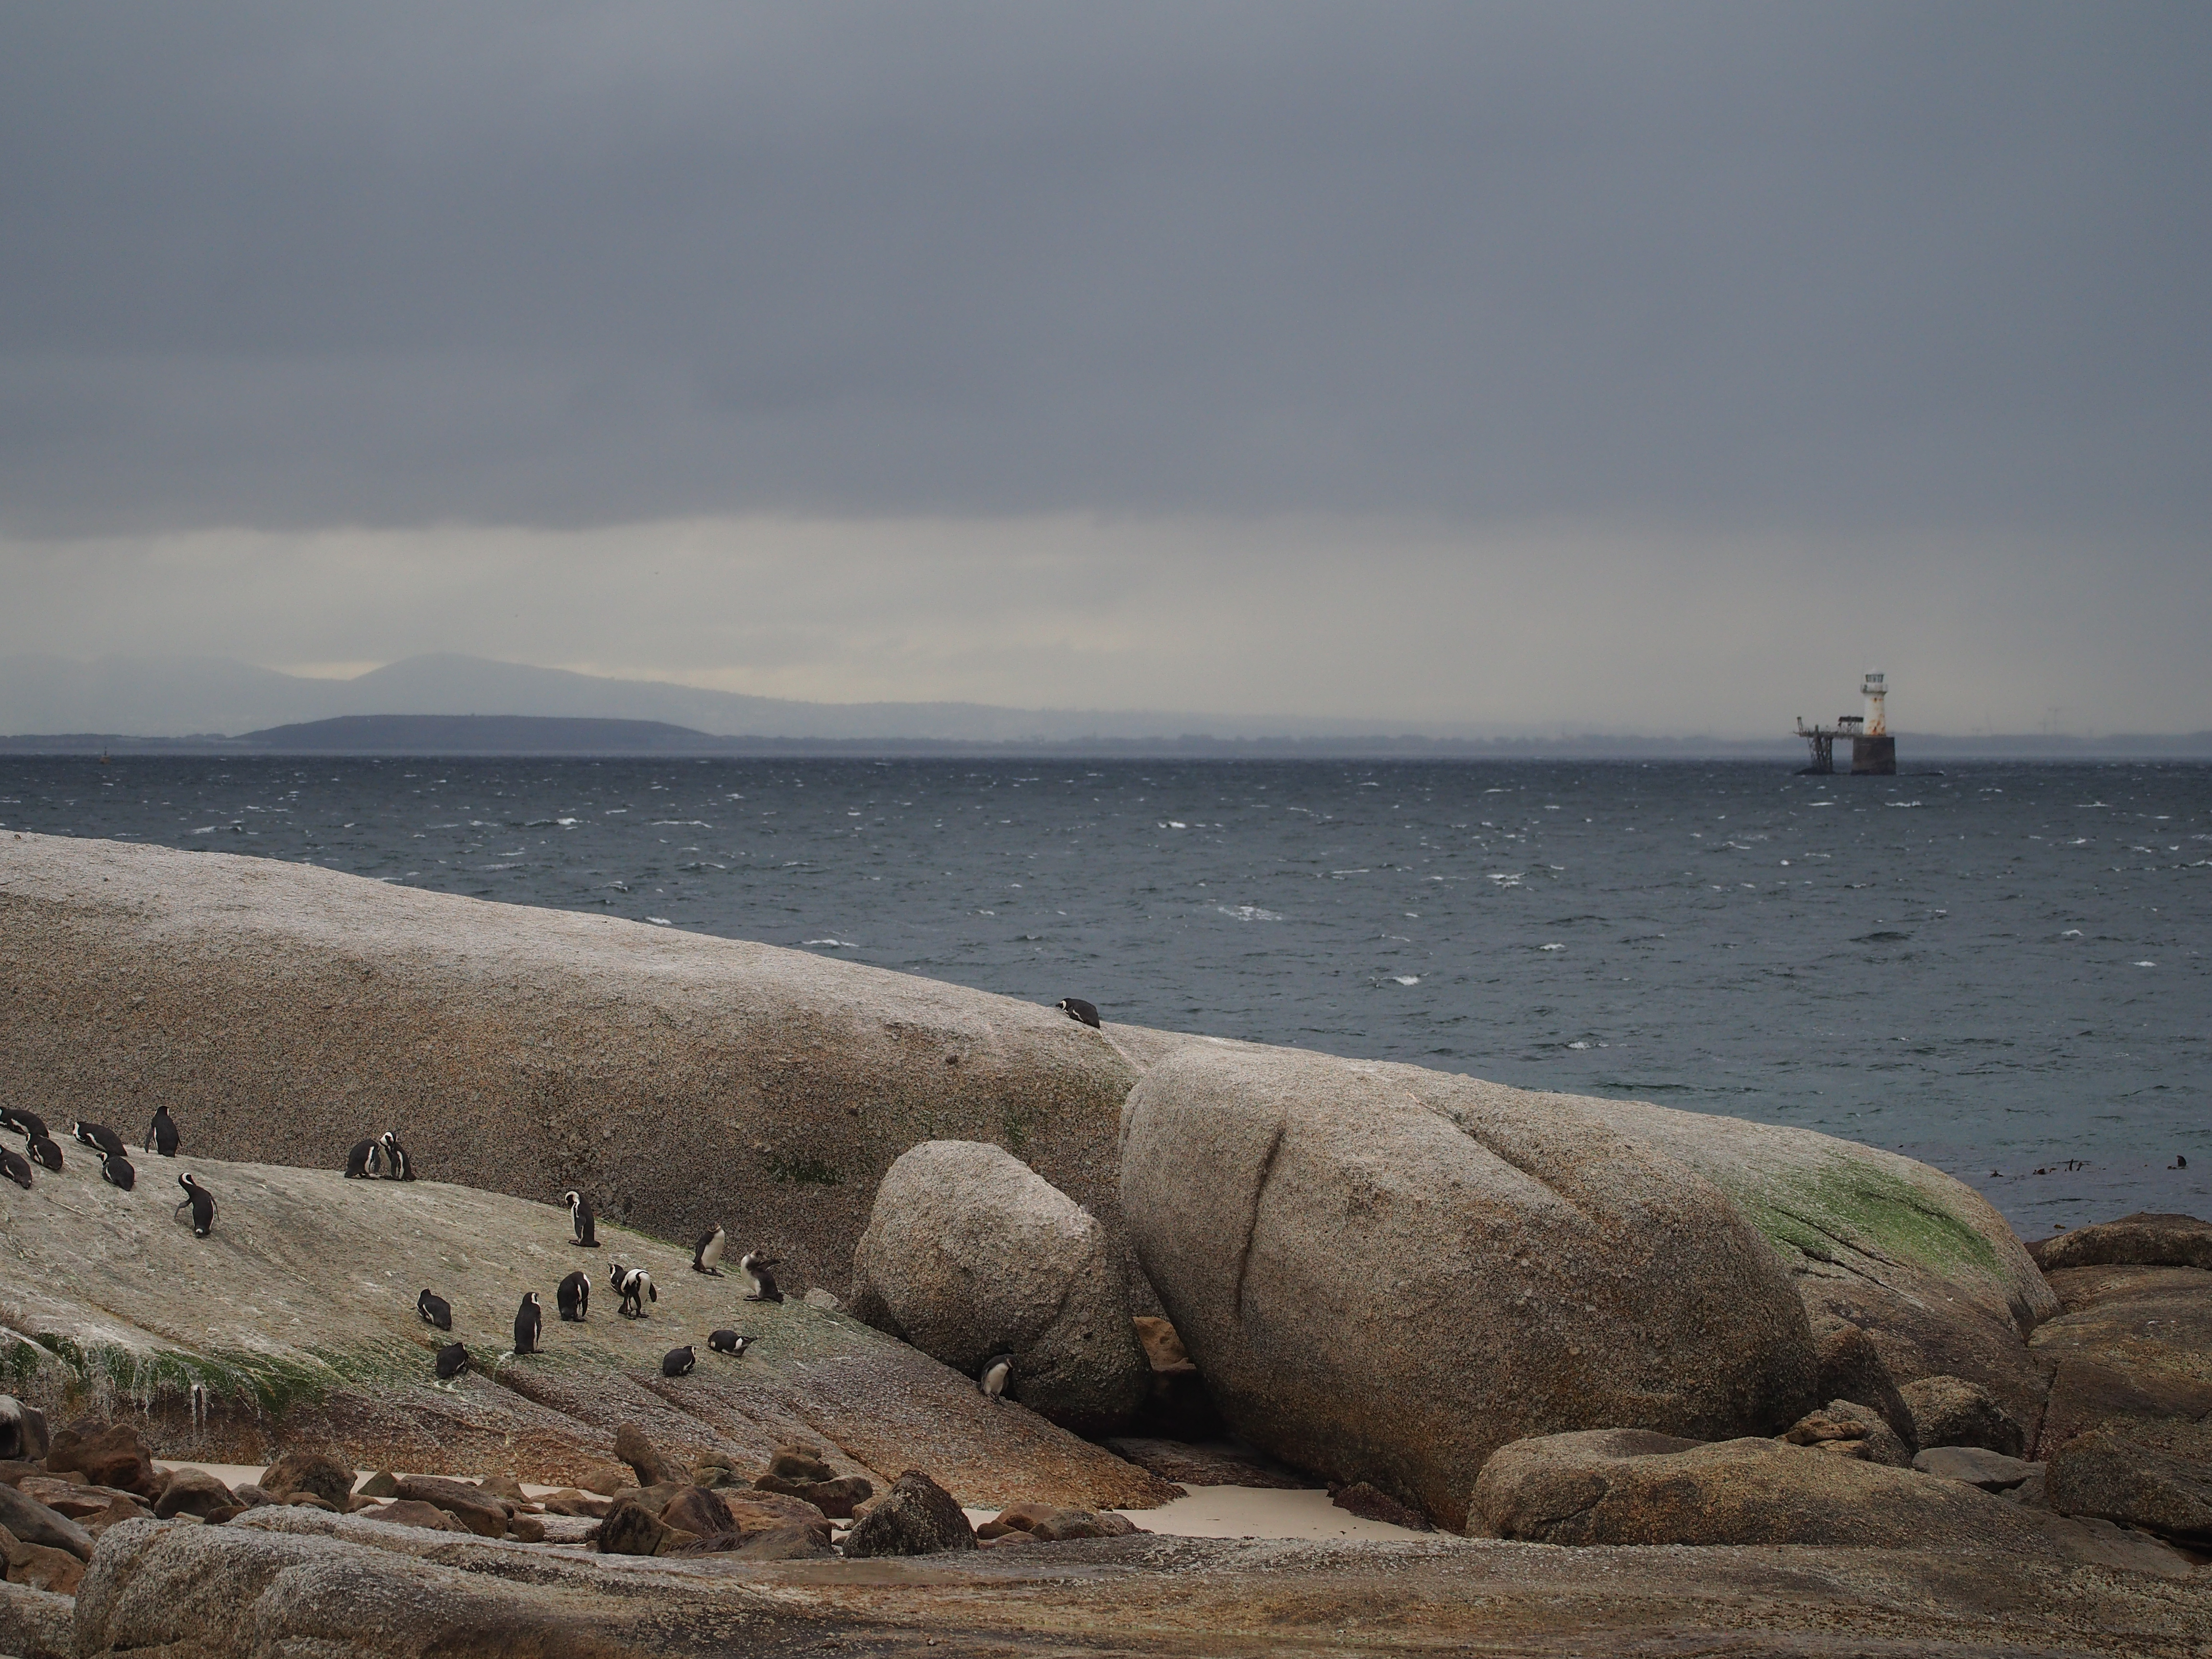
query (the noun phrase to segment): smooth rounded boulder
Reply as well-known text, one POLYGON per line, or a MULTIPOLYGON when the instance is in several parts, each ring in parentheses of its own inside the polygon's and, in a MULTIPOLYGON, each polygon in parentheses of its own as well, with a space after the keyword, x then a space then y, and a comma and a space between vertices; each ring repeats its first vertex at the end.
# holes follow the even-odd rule
POLYGON ((878 1188, 869 1222, 855 1249, 850 1312, 971 1376, 996 1355, 1014 1357, 1006 1395, 1057 1424, 1080 1432, 1104 1433, 1127 1422, 1151 1389, 1151 1370, 1131 1317, 1124 1270, 1110 1236, 1097 1218, 1006 1152, 986 1142, 929 1141, 896 1159, 878 1188))
POLYGON ((1814 1404, 1818 1362, 1806 1312, 1778 1255, 1711 1182, 1605 1122, 1601 1102, 1533 1093, 1413 1067, 1208 1042, 1190 1045, 1152 1067, 1123 1110, 1122 1209, 1138 1257, 1231 1427, 1287 1463, 1349 1485, 1364 1481, 1453 1528, 1462 1526, 1477 1473, 1498 1446, 1534 1435, 1596 1427, 1633 1427, 1703 1439, 1780 1431, 1814 1404))

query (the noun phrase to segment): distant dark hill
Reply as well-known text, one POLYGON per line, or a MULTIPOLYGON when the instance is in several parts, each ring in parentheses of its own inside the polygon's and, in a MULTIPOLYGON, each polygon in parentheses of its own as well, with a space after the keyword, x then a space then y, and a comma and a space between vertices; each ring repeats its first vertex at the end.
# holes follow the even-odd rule
POLYGON ((316 754, 485 755, 690 753, 726 753, 729 741, 669 722, 635 720, 490 715, 352 715, 270 727, 244 734, 240 743, 258 750, 316 754))

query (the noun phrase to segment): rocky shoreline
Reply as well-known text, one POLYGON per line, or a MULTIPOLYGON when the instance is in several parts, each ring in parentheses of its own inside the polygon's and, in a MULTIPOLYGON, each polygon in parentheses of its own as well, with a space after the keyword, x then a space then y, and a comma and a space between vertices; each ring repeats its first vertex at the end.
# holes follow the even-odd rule
POLYGON ((2024 1245, 1970 1189, 1911 1161, 1819 1135, 1334 1057, 1135 1030, 788 952, 428 895, 256 860, 19 836, 0 842, 0 1107, 58 1121, 170 1109, 188 1169, 221 1203, 206 1230, 173 1214, 168 1160, 149 1152, 136 1191, 80 1153, 0 1188, 10 1271, 0 1292, 0 1654, 276 1651, 346 1635, 353 1650, 658 1652, 836 1642, 867 1650, 1063 1640, 1086 1651, 1400 1649, 1658 1650, 1692 1632, 1762 1651, 2196 1651, 2212 1632, 2212 1224, 2142 1215, 2024 1245), (1432 1533, 1428 1541, 1275 1545, 1146 1535, 1146 1510, 1219 1482, 1328 1488, 1341 1512, 1432 1533), (665 1242, 720 1223, 731 1249, 779 1257, 781 1300, 665 1242), (525 1340, 514 1311, 581 1263, 602 1301, 525 1340), (422 1179, 348 1180, 344 1146, 391 1126, 422 1179), (605 1281, 614 1260, 658 1287, 622 1318, 605 1281), (552 1200, 574 1186, 599 1211, 592 1251, 552 1200), (382 1584, 411 1617, 367 1609, 382 1584))

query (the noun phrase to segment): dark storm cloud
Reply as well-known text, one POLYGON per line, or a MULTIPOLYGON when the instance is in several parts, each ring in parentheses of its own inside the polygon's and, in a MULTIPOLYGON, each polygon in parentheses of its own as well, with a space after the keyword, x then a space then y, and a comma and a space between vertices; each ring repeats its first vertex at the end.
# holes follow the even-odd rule
POLYGON ((2173 547, 2207 504, 2209 11, 2192 6, 879 7, 125 7, 78 3, 0 12, 0 527, 21 533, 449 520, 560 526, 712 513, 1376 512, 1469 519, 1565 514, 1867 528, 2069 525, 2173 547))

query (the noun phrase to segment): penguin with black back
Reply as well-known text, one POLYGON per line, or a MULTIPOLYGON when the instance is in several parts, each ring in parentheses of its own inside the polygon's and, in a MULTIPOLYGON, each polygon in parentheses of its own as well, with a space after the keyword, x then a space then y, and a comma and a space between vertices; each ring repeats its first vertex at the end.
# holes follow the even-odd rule
POLYGON ((382 1157, 381 1148, 374 1139, 363 1139, 354 1146, 349 1152, 344 1175, 347 1179, 377 1179, 381 1176, 382 1157))
POLYGON ((157 1104, 142 1151, 153 1151, 164 1157, 172 1158, 176 1156, 180 1142, 179 1131, 165 1104, 157 1104))
POLYGON ((1093 1029, 1102 1029, 1099 1012, 1094 1004, 1080 998, 1066 997, 1059 1000, 1054 1006, 1071 1018, 1093 1029))
POLYGON ((27 1109, 0 1107, 0 1127, 24 1135, 33 1140, 47 1138, 49 1132, 45 1121, 38 1114, 27 1109))
POLYGON ((718 1223, 695 1242, 692 1271, 714 1276, 722 1276, 718 1264, 725 1252, 726 1240, 724 1228, 718 1223))
POLYGON ((739 1267, 751 1285, 751 1289, 744 1297, 748 1301, 780 1304, 786 1300, 770 1270, 781 1259, 769 1258, 757 1250, 747 1254, 740 1260, 739 1267))
POLYGON ((556 1301, 560 1320, 568 1322, 585 1322, 587 1317, 590 1285, 589 1277, 580 1271, 574 1271, 562 1280, 556 1288, 556 1301))
POLYGON ((610 1263, 610 1282, 622 1297, 617 1314, 625 1318, 636 1319, 647 1316, 644 1306, 647 1301, 657 1302, 657 1292, 649 1273, 643 1269, 626 1267, 617 1261, 610 1263))
POLYGON ((386 1178, 404 1182, 414 1181, 416 1176, 411 1159, 398 1141, 395 1132, 388 1131, 379 1139, 386 1158, 386 1178))
POLYGON ((102 1180, 125 1191, 132 1190, 135 1186, 135 1169, 122 1153, 109 1153, 103 1156, 101 1162, 102 1180))
POLYGON ((696 1354, 692 1346, 687 1346, 669 1351, 664 1357, 661 1367, 663 1376, 672 1378, 678 1377, 690 1374, 696 1364, 696 1354))
POLYGON ((596 1237, 594 1212, 588 1200, 579 1191, 570 1190, 563 1195, 570 1211, 574 1236, 571 1243, 577 1247, 596 1249, 599 1245, 596 1237))
POLYGON ((732 1329, 723 1328, 710 1333, 708 1341, 710 1348, 715 1352, 740 1358, 752 1340, 732 1329))
POLYGON ((112 1128, 104 1125, 77 1120, 73 1122, 72 1133, 77 1140, 106 1154, 123 1156, 126 1150, 119 1135, 112 1128))
POLYGON ((987 1360, 979 1376, 979 1389, 987 1399, 995 1401, 1001 1398, 1011 1376, 1015 1358, 1011 1354, 1001 1354, 987 1360))
POLYGON ((0 1174, 27 1191, 31 1189, 33 1182, 32 1166, 22 1156, 3 1147, 0 1147, 0 1174))
POLYGON ((518 1356, 538 1352, 538 1339, 542 1328, 542 1310, 538 1294, 532 1291, 525 1294, 517 1312, 514 1324, 514 1352, 518 1356))
POLYGON ((450 1381, 470 1369, 470 1358, 464 1344, 457 1340, 437 1350, 435 1363, 436 1375, 441 1381, 450 1381))
POLYGON ((204 1238, 209 1236, 215 1223, 217 1206, 213 1195, 189 1172, 179 1176, 179 1184, 186 1195, 178 1206, 176 1213, 181 1214, 189 1206, 194 1237, 204 1238))
POLYGON ((426 1322, 442 1331, 450 1331, 452 1328, 452 1316, 449 1304, 426 1287, 418 1297, 417 1306, 418 1316, 426 1322))
POLYGON ((41 1136, 29 1139, 27 1151, 32 1162, 52 1171, 59 1172, 64 1167, 64 1154, 59 1146, 49 1137, 41 1136))

